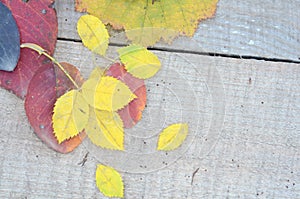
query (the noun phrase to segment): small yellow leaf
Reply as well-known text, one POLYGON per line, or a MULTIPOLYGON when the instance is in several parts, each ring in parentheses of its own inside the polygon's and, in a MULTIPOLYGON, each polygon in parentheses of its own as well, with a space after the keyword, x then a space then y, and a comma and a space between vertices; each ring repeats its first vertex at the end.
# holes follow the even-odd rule
POLYGON ((98 110, 94 109, 96 110, 90 110, 90 114, 88 123, 86 128, 86 132, 88 136, 92 143, 98 146, 109 149, 118 150, 124 150, 124 136, 123 123, 120 117, 116 112, 111 112, 98 110))
POLYGON ((107 76, 105 76, 100 79, 93 78, 88 80, 83 84, 82 88, 82 92, 87 102, 92 106, 96 108, 101 110, 112 111, 117 111, 125 106, 131 101, 136 98, 135 94, 131 92, 127 85, 115 78, 107 76))
POLYGON ((89 111, 89 107, 81 93, 76 90, 71 90, 63 95, 59 98, 57 100, 54 107, 54 112, 52 118, 54 133, 59 143, 60 143, 79 134, 85 127, 88 121, 89 111))
POLYGON ((118 50, 118 52, 120 56, 121 61, 125 66, 126 70, 134 76, 141 79, 145 79, 149 78, 153 76, 157 73, 161 66, 161 64, 157 56, 152 53, 145 48, 137 45, 132 45, 125 47, 118 50))
POLYGON ((90 74, 89 79, 101 79, 102 75, 103 77, 104 75, 105 70, 103 68, 99 67, 95 67, 90 74))
POLYGON ((91 15, 85 15, 80 17, 77 23, 77 30, 80 37, 81 38, 84 45, 93 52, 104 56, 108 47, 108 41, 109 37, 108 32, 104 24, 98 18, 91 15))
POLYGON ((180 124, 175 124, 171 125, 163 130, 160 134, 158 141, 158 145, 157 150, 161 150, 168 151, 173 150, 177 148, 182 144, 186 137, 188 132, 188 124, 184 124, 178 123, 180 124))
POLYGON ((123 198, 124 196, 124 185, 120 173, 118 172, 114 169, 110 167, 102 165, 103 164, 99 164, 97 165, 96 176, 96 184, 98 188, 105 196, 110 197, 116 197, 123 198))

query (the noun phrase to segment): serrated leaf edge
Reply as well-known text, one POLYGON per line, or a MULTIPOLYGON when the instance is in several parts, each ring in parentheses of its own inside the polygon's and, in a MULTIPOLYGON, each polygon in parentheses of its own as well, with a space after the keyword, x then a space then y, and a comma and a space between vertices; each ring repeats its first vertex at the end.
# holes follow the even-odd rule
MULTIPOLYGON (((102 81, 102 79, 107 78, 113 79, 117 81, 121 84, 122 84, 127 88, 130 93, 131 93, 130 98, 127 103, 123 104, 123 106, 118 108, 114 110, 112 109, 113 110, 101 109, 100 107, 96 107, 93 103, 92 105, 87 98, 87 96, 82 92, 84 97, 86 101, 90 106, 95 108, 96 109, 100 110, 107 111, 115 112, 120 110, 127 106, 127 105, 135 99, 138 97, 131 91, 131 90, 126 83, 123 82, 116 78, 109 76, 103 75, 100 79, 96 78, 92 78, 87 80, 87 81, 85 81, 82 87, 83 88, 88 81, 102 81)), ((96 85, 95 88, 96 91, 98 85, 96 85)), ((101 83, 97 83, 99 84, 101 83)))
POLYGON ((82 132, 84 129, 83 127, 81 130, 77 130, 79 131, 75 134, 71 136, 67 137, 61 141, 59 139, 57 135, 57 132, 55 131, 53 118, 55 117, 55 112, 56 114, 58 100, 63 96, 70 92, 74 92, 72 91, 78 92, 77 90, 73 89, 69 91, 64 94, 58 98, 57 98, 53 108, 52 123, 53 133, 58 143, 59 144, 63 143, 63 142, 71 139, 79 135, 81 131, 82 132))
MULTIPOLYGON (((142 46, 134 44, 131 44, 131 45, 118 49, 117 52, 118 52, 121 63, 123 63, 126 70, 129 73, 135 77, 141 79, 148 79, 152 77, 159 71, 161 67, 161 63, 158 57, 154 53, 150 51, 146 48, 142 46), (131 72, 132 71, 128 70, 128 62, 124 61, 123 57, 129 55, 135 51, 144 51, 149 54, 154 57, 153 58, 157 59, 158 63, 159 63, 158 66, 159 67, 157 71, 153 74, 152 74, 145 76, 141 76, 131 72)), ((148 63, 146 64, 145 62, 145 65, 157 65, 155 64, 148 63)))
MULTIPOLYGON (((110 141, 109 140, 109 139, 106 134, 102 132, 100 125, 98 125, 99 129, 100 129, 102 134, 103 134, 106 139, 106 141, 110 143, 111 145, 116 146, 115 148, 111 147, 107 147, 100 145, 96 143, 89 137, 89 133, 87 131, 86 133, 89 138, 94 145, 95 143, 95 145, 105 149, 113 150, 118 151, 116 150, 123 151, 124 151, 124 130, 123 122, 121 118, 117 112, 114 112, 119 118, 122 123, 122 130, 123 136, 122 136, 123 138, 122 143, 123 145, 121 146, 120 147, 117 143, 115 144, 110 141)), ((96 113, 93 114, 95 114, 95 118, 97 122, 97 124, 99 124, 99 121, 96 115, 96 113)), ((100 111, 104 111, 103 110, 97 109, 95 107, 95 110, 93 110, 94 111, 96 110, 100 111)), ((90 110, 90 115, 93 112, 90 110)), ((94 108, 92 107, 90 105, 90 109, 94 108)), ((92 116, 88 116, 90 117, 92 116)), ((104 124, 103 126, 105 126, 104 124)))
POLYGON ((186 123, 177 123, 170 125, 162 130, 160 134, 159 135, 157 147, 157 150, 162 151, 171 151, 176 149, 181 146, 185 139, 186 139, 188 132, 188 124, 186 123), (171 149, 165 149, 171 144, 172 144, 172 141, 175 140, 178 135, 178 133, 173 136, 172 139, 170 139, 171 142, 170 142, 163 147, 159 147, 159 143, 161 136, 164 132, 164 131, 168 129, 170 127, 176 125, 187 126, 183 128, 187 128, 183 141, 176 147, 171 149))
MULTIPOLYGON (((105 196, 109 197, 113 197, 124 198, 124 185, 122 177, 120 173, 113 168, 109 166, 106 166, 102 164, 98 164, 97 167, 95 176, 96 184, 96 185, 100 192, 104 194, 105 196), (99 186, 98 187, 97 175, 99 167, 102 167, 100 166, 107 168, 108 168, 114 172, 114 174, 115 174, 119 177, 122 187, 121 195, 114 194, 108 193, 105 191, 101 190, 99 186)), ((102 174, 104 173, 102 172, 101 172, 102 174)))
MULTIPOLYGON (((108 48, 109 38, 108 30, 107 29, 104 24, 99 18, 89 14, 88 14, 81 16, 78 20, 76 25, 78 34, 82 40, 82 42, 86 48, 87 48, 92 52, 96 53, 103 56, 105 55, 108 48), (84 24, 85 23, 87 24, 86 20, 84 19, 88 17, 91 17, 98 21, 100 26, 105 30, 104 36, 103 36, 105 40, 104 41, 103 43, 102 43, 97 47, 93 49, 90 49, 89 45, 88 45, 86 40, 82 38, 82 33, 79 27, 79 21, 82 20, 84 24), (103 53, 95 52, 97 48, 104 45, 106 46, 102 47, 104 52, 103 53)), ((98 41, 97 35, 95 34, 94 30, 91 30, 92 33, 94 37, 96 37, 98 41)))

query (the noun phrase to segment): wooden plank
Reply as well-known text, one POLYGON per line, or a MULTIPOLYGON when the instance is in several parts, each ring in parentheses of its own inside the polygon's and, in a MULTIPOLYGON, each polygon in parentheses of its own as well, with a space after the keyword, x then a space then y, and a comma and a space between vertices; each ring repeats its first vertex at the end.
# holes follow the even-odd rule
MULTIPOLYGON (((201 22, 195 35, 192 39, 182 37, 178 39, 170 46, 163 44, 155 45, 160 48, 183 50, 181 49, 198 52, 207 52, 227 54, 244 55, 270 58, 287 59, 299 61, 300 55, 300 12, 297 11, 300 6, 300 1, 267 0, 263 2, 256 0, 232 1, 234 0, 219 0, 217 11, 215 18, 201 22)), ((81 14, 74 11, 74 0, 56 0, 56 7, 58 15, 59 29, 59 37, 69 39, 79 39, 76 30, 76 23, 81 14)), ((125 37, 116 33, 112 33, 115 37, 112 41, 121 44, 125 42, 125 37)))
MULTIPOLYGON (((262 61, 222 58, 180 53, 156 52, 163 61, 163 68, 155 77, 146 81, 148 92, 148 104, 141 121, 134 129, 126 131, 126 152, 121 153, 102 150, 95 152, 87 140, 72 153, 66 155, 55 153, 44 145, 34 134, 27 121, 22 101, 7 91, 0 89, 0 104, 2 108, 0 118, 2 129, 0 136, 0 198, 104 198, 95 186, 94 175, 96 164, 103 163, 111 165, 123 171, 125 186, 125 198, 258 198, 300 198, 300 139, 299 135, 300 125, 300 69, 298 64, 277 63, 262 61), (190 134, 183 146, 169 154, 155 152, 157 134, 161 128, 179 120, 190 122, 190 134), (78 164, 89 150, 88 162, 82 167, 78 164), (145 163, 136 158, 138 153, 142 153, 141 159, 146 156, 145 163), (192 174, 199 168, 195 176, 191 185, 192 174), (141 144, 139 137, 145 139, 141 144)), ((107 61, 93 56, 79 43, 58 41, 55 57, 60 61, 67 61, 79 67, 86 77, 95 65, 106 65, 107 61)), ((111 47, 108 54, 112 55, 116 49, 111 47)))

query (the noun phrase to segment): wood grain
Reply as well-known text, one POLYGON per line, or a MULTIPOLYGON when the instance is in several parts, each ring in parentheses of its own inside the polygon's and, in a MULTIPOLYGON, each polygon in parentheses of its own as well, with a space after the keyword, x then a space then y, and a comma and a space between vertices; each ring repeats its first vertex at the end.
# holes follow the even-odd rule
MULTIPOLYGON (((300 198, 300 139, 299 135, 300 127, 300 69, 298 64, 277 63, 262 61, 235 59, 156 51, 163 63, 163 68, 154 78, 147 80, 148 98, 148 105, 141 121, 133 130, 127 132, 126 137, 132 137, 130 133, 146 133, 137 135, 143 136, 156 131, 166 125, 181 119, 188 121, 191 128, 186 144, 190 146, 184 153, 174 152, 160 158, 160 153, 154 160, 122 173, 125 183, 125 198, 300 198), (149 172, 157 164, 162 164, 160 169, 149 172), (199 169, 195 175, 191 186, 192 175, 198 167, 199 169), (166 156, 174 155, 176 162, 166 156), (222 124, 220 128, 210 128, 218 124, 222 124), (147 169, 139 168, 146 165, 147 169), (134 170, 140 173, 130 173, 134 170), (214 123, 216 119, 220 123, 214 123)), ((67 155, 59 154, 46 147, 34 134, 27 121, 22 101, 7 91, 0 89, 0 100, 1 110, 0 119, 2 126, 0 137, 0 198, 104 198, 95 186, 94 175, 97 163, 104 162, 114 166, 119 163, 118 157, 123 157, 123 154, 111 154, 107 151, 98 154, 89 150, 88 140, 73 152, 67 155), (84 166, 78 165, 88 151, 90 152, 84 166), (108 152, 113 158, 105 157, 108 152), (100 159, 99 154, 105 154, 100 159)), ((57 45, 55 57, 60 61, 66 61, 79 67, 86 78, 95 65, 108 65, 107 61, 92 55, 80 43, 59 41, 57 45)), ((126 138, 126 149, 133 154, 139 149, 150 151, 154 154, 155 140, 148 139, 146 144, 136 142, 130 138, 126 138)), ((127 169, 131 161, 129 155, 122 168, 127 169)), ((110 46, 109 55, 113 55, 116 48, 110 46)))
MULTIPOLYGON (((171 46, 164 44, 156 44, 157 48, 172 50, 185 50, 197 52, 209 52, 214 53, 242 55, 271 58, 284 59, 299 61, 300 55, 300 14, 297 10, 300 6, 300 1, 265 0, 267 1, 251 0, 236 1, 228 0, 220 0, 218 4, 217 11, 215 17, 201 22, 193 38, 193 39, 181 37, 176 40, 171 46)), ((59 33, 59 37, 66 39, 79 39, 76 29, 76 24, 78 19, 82 14, 74 11, 74 0, 56 0, 56 7, 58 15, 59 33)), ((119 44, 124 44, 126 40, 124 35, 112 32, 112 41, 119 44)))

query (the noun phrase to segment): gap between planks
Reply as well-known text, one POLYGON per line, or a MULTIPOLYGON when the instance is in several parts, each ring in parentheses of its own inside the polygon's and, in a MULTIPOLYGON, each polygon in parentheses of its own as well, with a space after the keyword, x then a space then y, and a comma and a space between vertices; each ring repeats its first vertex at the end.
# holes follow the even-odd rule
MULTIPOLYGON (((228 54, 212 52, 199 52, 191 50, 173 49, 174 48, 162 47, 150 47, 149 50, 154 50, 164 52, 170 52, 187 54, 200 55, 214 57, 220 57, 238 59, 253 60, 257 60, 271 62, 276 62, 289 63, 300 64, 300 61, 297 61, 289 59, 285 59, 268 57, 263 57, 246 55, 228 54)), ((82 40, 76 39, 61 38, 57 38, 58 40, 63 41, 71 42, 82 43, 82 40)), ((110 45, 108 46, 117 47, 123 47, 127 45, 128 44, 120 44, 113 42, 112 42, 108 44, 110 45)))

